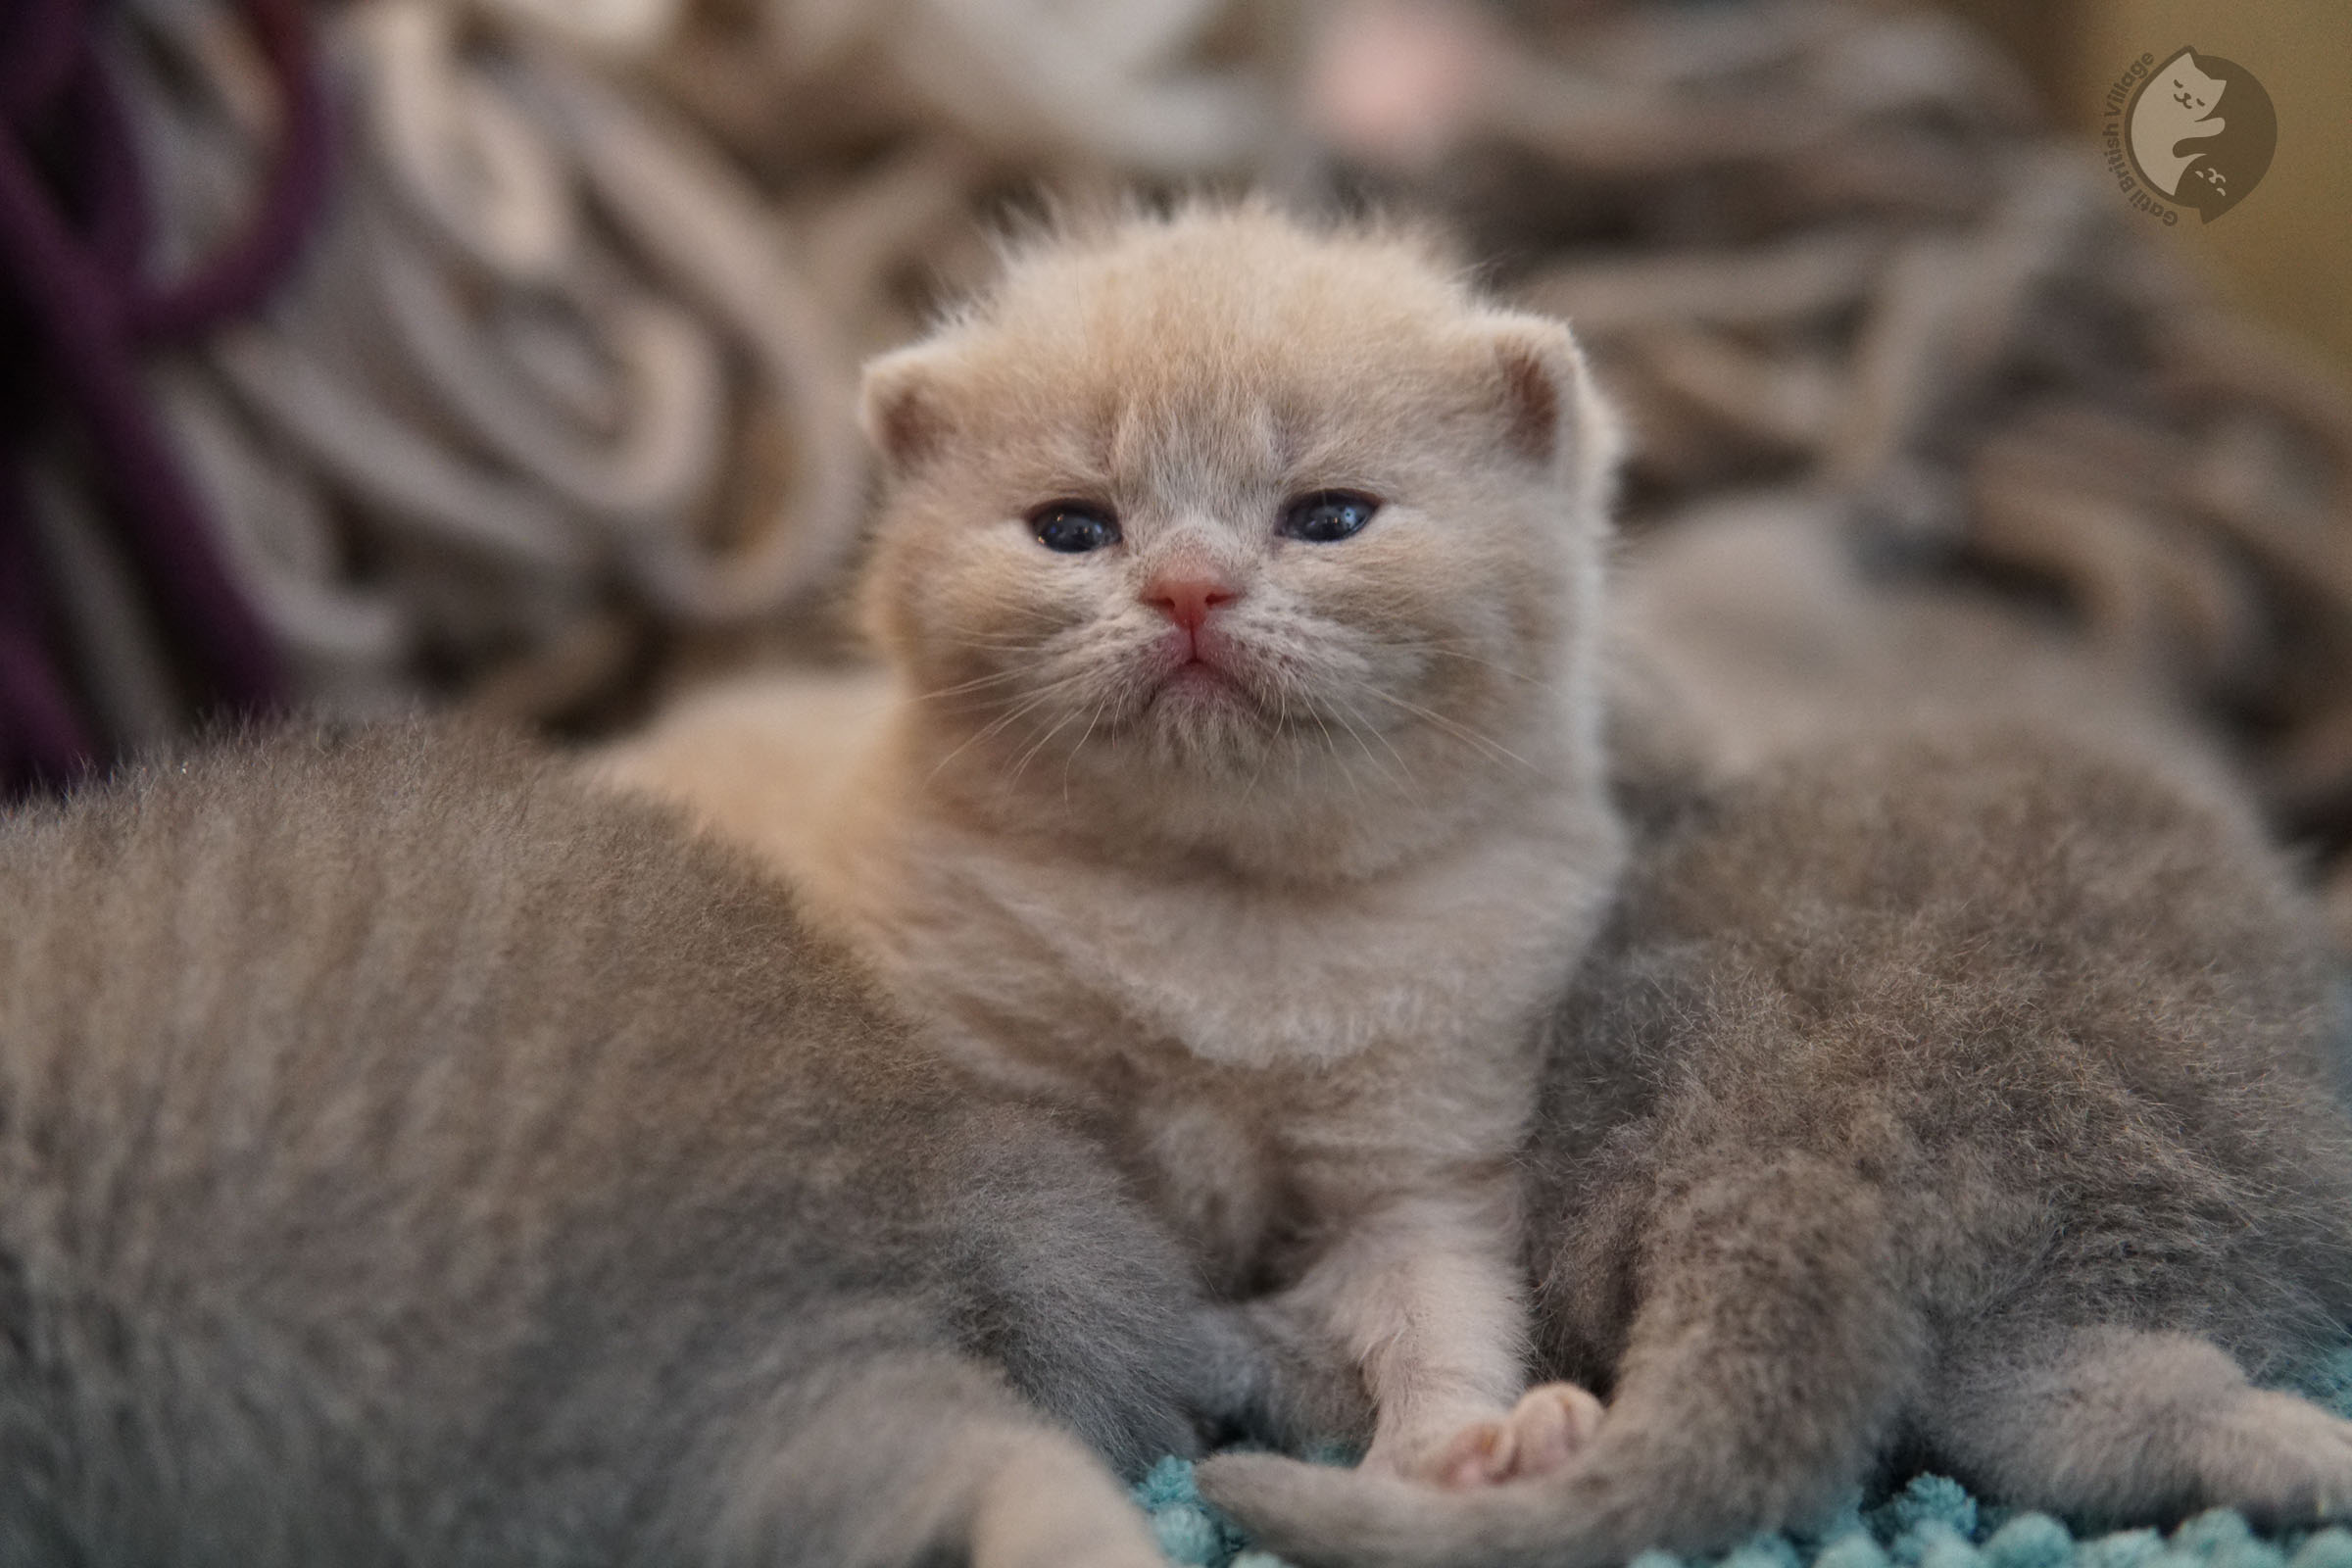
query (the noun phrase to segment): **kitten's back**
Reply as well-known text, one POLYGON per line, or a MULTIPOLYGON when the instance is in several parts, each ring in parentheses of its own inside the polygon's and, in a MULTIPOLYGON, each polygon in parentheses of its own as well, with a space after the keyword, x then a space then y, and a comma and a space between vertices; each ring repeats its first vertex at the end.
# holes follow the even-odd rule
MULTIPOLYGON (((1639 863, 1607 951, 1590 966, 1545 1100, 1555 1196, 1625 1182, 1629 1150, 1659 1169, 1731 1132, 1754 1147, 1846 1147, 1918 1210, 1915 1245, 1990 1246, 1993 1229, 1958 1236, 1952 1215, 2015 1231, 2038 1276, 2080 1293, 2082 1315, 2187 1314, 2260 1372, 2280 1369, 2318 1327, 2352 1317, 2352 1141, 2333 1099, 2333 974, 2321 924, 2242 807, 2214 793, 2203 770, 2176 771, 2132 752, 2076 745, 2030 724, 1906 726, 1796 752, 1722 792, 1639 863)), ((1568 1203, 1553 1203, 1560 1238, 1597 1234, 1568 1203)))
POLYGON ((1084 1147, 1041 1119, 978 1102, 912 1052, 858 971, 803 933, 784 895, 654 810, 595 797, 511 742, 413 728, 342 743, 303 734, 226 751, 0 826, 0 1561, 294 1563, 783 1560, 894 1562, 991 1527, 1004 1562, 1058 1527, 1006 1516, 997 1470, 1025 1467, 1016 1516, 1056 1474, 1105 1561, 1140 1562, 1150 1546, 1109 1482, 1004 1374, 1129 1465, 1191 1443, 1186 1271, 1084 1147))

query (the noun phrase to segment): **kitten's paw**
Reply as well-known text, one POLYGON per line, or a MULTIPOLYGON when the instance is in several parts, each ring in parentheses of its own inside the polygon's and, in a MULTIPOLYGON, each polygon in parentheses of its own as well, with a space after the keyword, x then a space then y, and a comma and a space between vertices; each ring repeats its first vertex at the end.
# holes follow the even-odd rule
POLYGON ((2218 1422, 2199 1448, 2201 1479, 2209 1505, 2236 1507, 2263 1526, 2278 1527, 2352 1518, 2352 1423, 2293 1395, 2255 1390, 2218 1422))
POLYGON ((1597 1397, 1580 1386, 1562 1382, 1541 1384, 1528 1391, 1516 1404, 1510 1418, 1517 1437, 1513 1477, 1547 1475, 1562 1470, 1591 1445, 1600 1426, 1605 1408, 1597 1397))
POLYGON ((1553 1473, 1563 1468, 1592 1440, 1604 1409, 1596 1396, 1573 1383, 1545 1383, 1529 1390, 1505 1416, 1472 1423, 1444 1444, 1418 1477, 1449 1489, 1466 1490, 1553 1473))

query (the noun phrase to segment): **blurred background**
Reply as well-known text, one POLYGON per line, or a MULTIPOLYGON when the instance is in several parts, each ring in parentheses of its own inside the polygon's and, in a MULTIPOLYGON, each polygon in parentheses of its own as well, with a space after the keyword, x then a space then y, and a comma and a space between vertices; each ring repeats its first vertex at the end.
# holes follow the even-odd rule
POLYGON ((2352 114, 2340 96, 2352 75, 2352 7, 2298 0, 2256 0, 2244 5, 2196 0, 1972 0, 1956 9, 1984 26, 2027 71, 2060 127, 2089 131, 2100 122, 2104 88, 2128 63, 2152 50, 2160 60, 2182 44, 2243 64, 2263 81, 2277 107, 2280 128, 2278 158, 2263 182, 2263 200, 2233 210, 2228 221, 2177 230, 2185 256, 2233 304, 2326 356, 2339 379, 2352 372, 2352 291, 2339 276, 2352 252, 2352 114))
POLYGON ((451 704, 584 740, 636 723, 683 683, 759 659, 835 657, 869 480, 851 412, 858 365, 988 274, 991 234, 1067 203, 1264 187, 1304 211, 1406 210, 1444 223, 1501 293, 1573 320, 1634 426, 1624 508, 1630 557, 1687 555, 1718 580, 1661 614, 1715 629, 1778 593, 1779 622, 1728 653, 1838 696, 1838 668, 1962 664, 2005 680, 2004 641, 2081 663, 2221 751, 2323 887, 2352 944, 2352 8, 2307 0, 10 0, 0 7, 0 792, 48 790, 233 713, 308 708, 349 717, 451 704), (2108 90, 2132 62, 2186 45, 2251 71, 2277 108, 2277 155, 2258 188, 2213 221, 2134 208, 2100 158, 2108 90), (1914 608, 1984 609, 1991 641, 1932 636, 1914 608))

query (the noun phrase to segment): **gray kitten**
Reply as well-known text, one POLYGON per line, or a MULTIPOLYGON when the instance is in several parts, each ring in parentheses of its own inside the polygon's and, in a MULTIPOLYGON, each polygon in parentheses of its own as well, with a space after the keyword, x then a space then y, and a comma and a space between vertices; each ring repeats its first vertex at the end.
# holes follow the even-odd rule
POLYGON ((802 932, 785 894, 651 808, 591 794, 510 743, 413 728, 344 744, 302 734, 203 759, 0 822, 0 1564, 1158 1564, 1145 1521, 1085 1443, 1126 1470, 1196 1446, 1195 1423, 1247 1369, 1198 1302, 1190 1268, 1091 1150, 1042 1114, 986 1102, 917 1054, 857 970, 802 932))
POLYGON ((1651 1546, 1701 1552, 1819 1514, 1875 1468, 1903 1460, 1945 1468, 2007 1502, 2091 1517, 2159 1518, 2225 1504, 2281 1523, 2352 1509, 2352 1423, 2248 1381, 2282 1376, 2352 1319, 2352 1132, 2329 1094, 2330 972, 2313 917, 2243 815, 2166 770, 2063 745, 2020 727, 1986 727, 1822 744, 1705 798, 1640 857, 1614 922, 1553 1026, 1531 1207, 1541 1349, 1548 1370, 1611 1395, 1596 1436, 1559 1476, 1457 1495, 1260 1457, 1212 1460, 1202 1485, 1277 1548, 1304 1563, 1603 1564, 1651 1546))

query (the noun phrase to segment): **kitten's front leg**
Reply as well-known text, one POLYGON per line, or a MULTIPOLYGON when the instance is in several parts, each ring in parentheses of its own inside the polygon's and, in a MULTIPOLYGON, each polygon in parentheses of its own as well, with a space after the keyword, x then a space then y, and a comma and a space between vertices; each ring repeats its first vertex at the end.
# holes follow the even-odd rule
POLYGON ((1506 1203, 1489 1193, 1463 1192, 1397 1197, 1359 1216, 1280 1299, 1282 1311, 1305 1313, 1324 1326, 1360 1369, 1376 1411, 1373 1439, 1364 1463, 1407 1478, 1452 1486, 1481 1485, 1558 1469, 1592 1436, 1602 1409, 1591 1394, 1567 1384, 1548 1384, 1523 1394, 1528 1356, 1525 1292, 1512 1253, 1506 1203))

